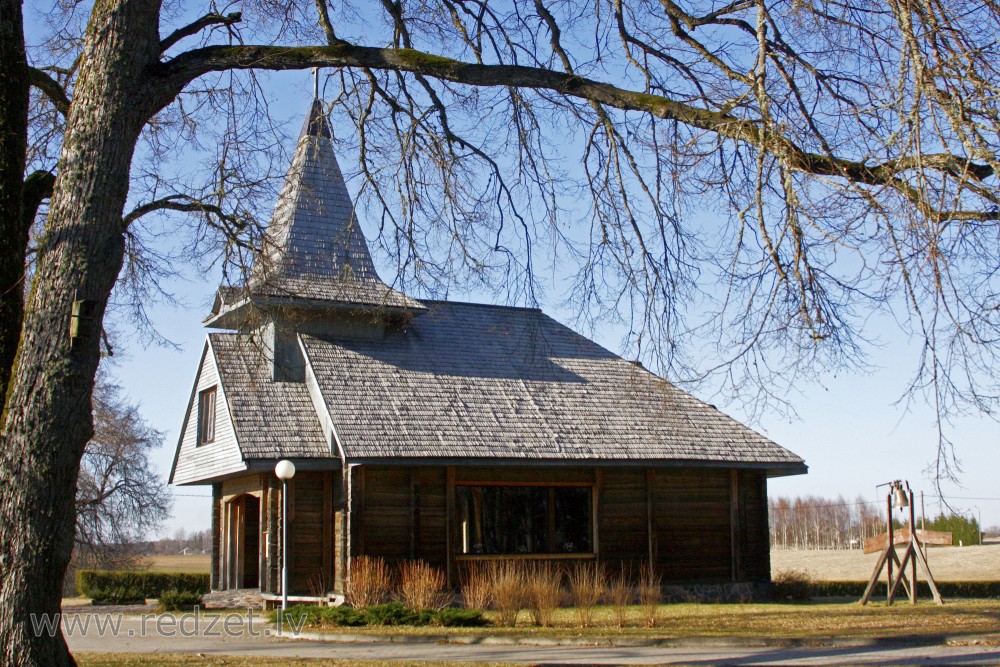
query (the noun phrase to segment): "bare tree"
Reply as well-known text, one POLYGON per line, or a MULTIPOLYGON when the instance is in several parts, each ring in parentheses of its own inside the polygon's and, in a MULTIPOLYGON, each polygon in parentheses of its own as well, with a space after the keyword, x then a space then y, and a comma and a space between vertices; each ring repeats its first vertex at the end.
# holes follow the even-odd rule
POLYGON ((80 567, 114 568, 133 565, 138 555, 138 545, 148 534, 157 530, 169 516, 171 503, 165 484, 151 467, 148 453, 162 445, 163 436, 142 418, 137 405, 129 403, 122 395, 120 387, 106 382, 96 384, 94 399, 94 435, 88 443, 83 454, 76 496, 76 537, 75 556, 80 567))
MULTIPOLYGON (((915 0, 734 0, 620 0, 490 3, 479 0, 384 1, 358 4, 247 2, 244 16, 211 11, 179 28, 156 0, 102 0, 91 6, 58 2, 42 19, 51 29, 40 48, 26 55, 20 0, 0 0, 0 381, 5 393, 0 454, 0 648, 10 665, 72 664, 62 639, 33 636, 29 614, 58 612, 58 584, 72 550, 73 505, 80 461, 92 433, 90 398, 101 345, 101 326, 115 287, 155 291, 159 263, 146 242, 161 220, 186 220, 197 251, 223 250, 234 282, 257 240, 256 204, 266 199, 270 151, 277 145, 254 71, 330 67, 337 127, 353 126, 365 200, 381 217, 381 248, 397 262, 400 278, 433 293, 459 281, 478 281, 523 302, 536 298, 541 257, 572 261, 578 271, 569 297, 588 317, 617 319, 629 326, 631 349, 673 376, 721 380, 730 398, 781 401, 783 387, 828 368, 863 363, 870 312, 892 313, 925 347, 910 389, 925 394, 941 414, 996 406, 996 385, 998 200, 997 7, 994 2, 915 0), (686 340, 715 347, 719 363, 696 367, 683 353, 686 340), (176 164, 177 146, 211 154, 200 172, 176 164), (37 210, 45 216, 40 234, 28 237, 37 210), (29 259, 34 267, 27 301, 23 284, 29 259), (569 202, 589 205, 583 220, 569 202)), ((951 451, 942 429, 937 472, 948 474, 951 451)))

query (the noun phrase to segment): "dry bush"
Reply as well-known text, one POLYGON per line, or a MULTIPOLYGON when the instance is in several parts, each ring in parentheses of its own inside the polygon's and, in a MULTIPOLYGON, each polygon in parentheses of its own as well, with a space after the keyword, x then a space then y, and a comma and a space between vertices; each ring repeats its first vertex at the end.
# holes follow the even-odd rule
POLYGON ((656 627, 658 618, 659 605, 662 601, 662 578, 657 574, 652 566, 643 567, 641 578, 638 583, 638 595, 646 627, 656 627))
POLYGON ((583 563, 570 570, 568 577, 570 600, 578 617, 578 622, 581 627, 592 627, 594 620, 594 609, 600 601, 604 593, 605 585, 604 571, 594 563, 583 563))
POLYGON ((462 577, 461 588, 463 603, 466 608, 484 610, 490 607, 492 600, 492 594, 489 573, 481 564, 471 562, 462 577))
POLYGON ((559 607, 563 597, 562 586, 562 572, 550 563, 541 563, 533 566, 527 573, 525 584, 525 604, 532 619, 533 624, 537 626, 551 627, 555 610, 559 607))
POLYGON ((349 578, 346 589, 346 601, 355 608, 367 607, 381 603, 390 596, 392 585, 391 571, 383 559, 361 556, 352 560, 349 578))
POLYGON ((773 577, 775 600, 807 601, 811 598, 814 583, 812 578, 807 572, 789 569, 777 572, 773 577))
POLYGON ((319 571, 311 575, 308 580, 308 586, 311 596, 316 597, 326 597, 327 594, 334 589, 333 583, 333 579, 328 572, 319 571))
POLYGON ((616 574, 608 578, 605 593, 605 599, 610 609, 616 627, 623 627, 626 623, 628 615, 628 608, 633 599, 634 586, 628 569, 623 565, 622 569, 616 574))
POLYGON ((413 610, 440 609, 448 605, 451 600, 450 596, 446 591, 446 579, 444 573, 422 561, 407 561, 400 564, 398 572, 399 589, 398 587, 399 599, 413 610))
POLYGON ((490 586, 490 594, 500 625, 512 627, 516 624, 520 609, 524 606, 526 577, 525 568, 520 560, 492 561, 487 570, 490 586))

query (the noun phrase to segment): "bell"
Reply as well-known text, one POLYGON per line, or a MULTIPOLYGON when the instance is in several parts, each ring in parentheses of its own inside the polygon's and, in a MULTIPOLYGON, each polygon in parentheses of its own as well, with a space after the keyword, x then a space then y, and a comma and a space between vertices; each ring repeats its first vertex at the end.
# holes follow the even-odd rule
POLYGON ((900 509, 907 507, 909 504, 906 492, 901 485, 895 485, 893 493, 893 506, 900 509))

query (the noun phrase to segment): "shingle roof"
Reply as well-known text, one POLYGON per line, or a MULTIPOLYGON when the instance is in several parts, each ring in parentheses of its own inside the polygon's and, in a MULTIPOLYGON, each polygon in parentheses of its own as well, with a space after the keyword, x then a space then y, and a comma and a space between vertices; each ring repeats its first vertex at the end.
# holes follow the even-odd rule
POLYGON ((306 119, 288 172, 265 237, 263 251, 256 261, 249 283, 251 294, 345 303, 364 306, 423 311, 421 304, 384 284, 377 274, 331 143, 331 134, 319 100, 315 100, 306 119))
POLYGON ((266 360, 258 343, 245 334, 214 333, 209 335, 211 347, 216 358, 219 375, 232 417, 238 443, 245 459, 264 458, 326 458, 331 456, 330 448, 323 436, 317 414, 304 384, 293 382, 276 382, 271 380, 271 364, 266 360))
POLYGON ((621 358, 536 310, 428 301, 429 311, 403 331, 391 332, 381 341, 329 340, 302 335, 304 346, 347 459, 418 458, 449 458, 606 461, 674 460, 805 468, 801 458, 653 374, 621 358))

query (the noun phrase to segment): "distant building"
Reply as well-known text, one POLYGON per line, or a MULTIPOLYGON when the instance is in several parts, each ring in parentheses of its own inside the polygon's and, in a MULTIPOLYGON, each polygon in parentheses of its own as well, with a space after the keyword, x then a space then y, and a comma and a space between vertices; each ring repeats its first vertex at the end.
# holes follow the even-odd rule
POLYGON ((330 130, 316 100, 304 126, 261 253, 245 288, 220 288, 206 326, 229 331, 207 336, 171 470, 171 483, 212 485, 212 585, 214 589, 253 588, 272 594, 280 593, 280 485, 272 470, 279 459, 292 459, 298 472, 289 485, 290 593, 307 594, 321 581, 330 593, 342 592, 352 557, 364 554, 390 560, 421 559, 445 570, 453 585, 469 562, 511 557, 566 562, 597 562, 614 567, 652 562, 666 582, 712 584, 728 590, 770 581, 766 479, 807 472, 802 459, 646 370, 615 355, 535 309, 413 299, 387 286, 377 275, 332 148, 330 130))

